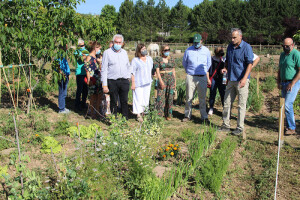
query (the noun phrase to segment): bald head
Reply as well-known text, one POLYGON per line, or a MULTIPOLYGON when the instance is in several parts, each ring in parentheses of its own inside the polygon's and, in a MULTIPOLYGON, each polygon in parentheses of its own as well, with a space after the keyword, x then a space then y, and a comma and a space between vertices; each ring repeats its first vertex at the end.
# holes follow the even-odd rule
POLYGON ((285 40, 284 38, 283 44, 284 45, 282 45, 284 50, 286 54, 290 54, 288 53, 293 50, 294 46, 294 43, 292 38, 286 38, 285 40))

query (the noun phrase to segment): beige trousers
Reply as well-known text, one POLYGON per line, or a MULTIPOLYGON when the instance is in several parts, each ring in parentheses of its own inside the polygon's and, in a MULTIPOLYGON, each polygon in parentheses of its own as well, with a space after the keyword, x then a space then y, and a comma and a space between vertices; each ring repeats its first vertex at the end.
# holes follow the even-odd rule
POLYGON ((185 117, 190 119, 192 115, 192 104, 193 98, 196 90, 197 88, 199 101, 199 106, 201 117, 201 119, 206 119, 208 118, 206 110, 206 100, 205 102, 207 87, 207 79, 206 75, 202 76, 203 77, 196 76, 192 76, 187 74, 186 79, 186 98, 185 113, 185 117))
POLYGON ((249 88, 249 80, 248 78, 245 85, 243 88, 239 88, 239 81, 229 81, 227 86, 226 88, 224 100, 223 117, 223 123, 226 127, 230 127, 230 116, 232 105, 237 95, 238 95, 238 110, 237 125, 237 129, 243 130, 244 128, 244 122, 246 111, 246 105, 248 96, 249 88))

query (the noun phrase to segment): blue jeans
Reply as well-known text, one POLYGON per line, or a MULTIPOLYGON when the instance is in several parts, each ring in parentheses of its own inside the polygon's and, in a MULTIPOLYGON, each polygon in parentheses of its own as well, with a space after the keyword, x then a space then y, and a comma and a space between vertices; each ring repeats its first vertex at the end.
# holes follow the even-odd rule
POLYGON ((217 79, 216 81, 213 77, 210 90, 209 102, 210 108, 213 108, 214 107, 215 99, 217 92, 217 88, 219 92, 221 98, 222 106, 224 106, 224 98, 225 94, 226 86, 225 84, 222 84, 222 79, 217 79))
POLYGON ((293 86, 291 91, 287 91, 286 89, 287 85, 291 82, 283 82, 281 83, 282 87, 282 97, 286 98, 285 99, 285 111, 287 126, 288 129, 295 130, 296 128, 295 118, 294 117, 293 104, 297 96, 298 92, 300 88, 300 80, 298 80, 294 86, 293 86))
POLYGON ((64 111, 65 109, 65 99, 67 95, 67 86, 69 81, 69 77, 66 77, 66 78, 65 82, 62 78, 62 80, 58 82, 59 89, 58 102, 59 107, 59 111, 64 111))

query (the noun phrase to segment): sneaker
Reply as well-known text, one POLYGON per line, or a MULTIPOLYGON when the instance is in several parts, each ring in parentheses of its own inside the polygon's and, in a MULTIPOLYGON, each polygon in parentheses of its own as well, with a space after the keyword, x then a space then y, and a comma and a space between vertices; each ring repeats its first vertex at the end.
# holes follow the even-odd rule
POLYGON ((230 131, 230 127, 228 127, 223 124, 222 126, 218 128, 218 131, 225 132, 229 132, 230 131))
POLYGON ((287 129, 284 134, 287 136, 291 135, 295 135, 296 133, 296 131, 291 129, 287 129))
POLYGON ((242 134, 243 132, 243 130, 236 128, 238 129, 235 129, 232 133, 233 135, 238 136, 242 134))
POLYGON ((71 111, 70 110, 66 108, 62 111, 59 111, 59 114, 67 114, 71 111))
POLYGON ((182 119, 182 122, 186 122, 190 121, 190 118, 184 117, 186 118, 182 119))
POLYGON ((213 108, 210 108, 208 114, 208 115, 212 115, 213 113, 213 108))

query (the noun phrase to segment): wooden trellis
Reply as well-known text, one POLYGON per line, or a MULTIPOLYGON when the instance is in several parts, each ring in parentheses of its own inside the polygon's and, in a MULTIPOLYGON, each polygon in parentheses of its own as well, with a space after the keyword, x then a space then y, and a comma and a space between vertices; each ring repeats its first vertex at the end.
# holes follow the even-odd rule
POLYGON ((32 103, 36 109, 36 107, 33 96, 32 91, 32 87, 31 83, 32 77, 32 71, 31 67, 37 65, 35 64, 31 64, 30 62, 30 58, 31 54, 29 48, 28 64, 23 64, 21 58, 21 50, 17 51, 17 52, 19 59, 20 64, 18 65, 13 65, 3 66, 2 59, 2 53, 0 48, 0 103, 1 105, 2 89, 2 72, 4 73, 3 74, 5 85, 8 89, 11 100, 16 114, 18 115, 17 111, 18 105, 19 96, 20 80, 21 73, 23 72, 27 86, 27 92, 29 93, 28 98, 27 109, 27 113, 29 113, 32 106, 32 103), (13 79, 12 77, 13 83, 13 91, 11 90, 9 81, 8 80, 5 69, 13 69, 13 79), (17 83, 17 91, 15 91, 15 79, 14 68, 19 68, 18 72, 17 83), (29 78, 28 78, 24 68, 28 66, 29 74, 29 78))

